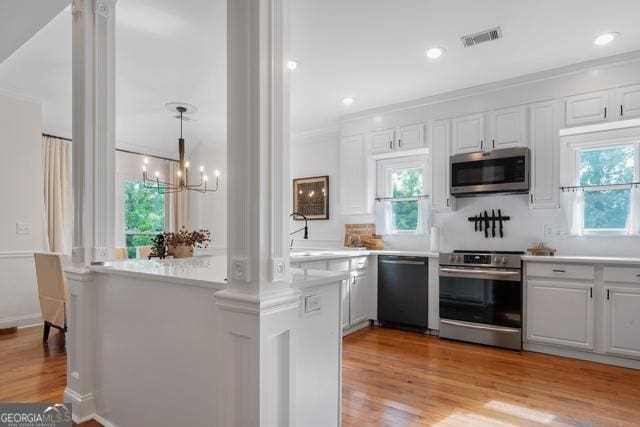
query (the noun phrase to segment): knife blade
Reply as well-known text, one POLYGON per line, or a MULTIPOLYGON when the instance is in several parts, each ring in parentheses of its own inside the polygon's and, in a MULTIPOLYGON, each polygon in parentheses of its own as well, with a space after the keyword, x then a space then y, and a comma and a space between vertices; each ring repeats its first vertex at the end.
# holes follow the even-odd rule
POLYGON ((496 210, 492 209, 492 218, 491 216, 492 224, 492 237, 495 238, 496 236, 496 222, 495 211, 496 210))
POLYGON ((503 228, 503 222, 502 218, 501 209, 498 209, 499 223, 499 228, 500 238, 502 238, 504 237, 503 228))
POLYGON ((487 211, 485 209, 484 213, 485 229, 485 238, 488 238, 489 236, 489 219, 487 211))

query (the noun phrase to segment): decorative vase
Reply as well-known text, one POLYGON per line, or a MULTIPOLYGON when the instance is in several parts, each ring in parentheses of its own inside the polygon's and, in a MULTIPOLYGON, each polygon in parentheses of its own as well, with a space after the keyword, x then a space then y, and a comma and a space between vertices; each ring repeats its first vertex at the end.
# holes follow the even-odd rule
POLYGON ((172 255, 175 258, 185 258, 192 257, 193 255, 193 246, 189 246, 181 245, 179 246, 172 246, 168 247, 168 255, 172 255))

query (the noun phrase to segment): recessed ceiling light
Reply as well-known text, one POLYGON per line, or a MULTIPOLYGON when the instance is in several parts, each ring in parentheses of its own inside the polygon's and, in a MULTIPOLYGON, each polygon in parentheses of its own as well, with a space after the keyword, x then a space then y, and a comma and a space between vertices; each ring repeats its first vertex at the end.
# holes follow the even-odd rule
POLYGON ((430 59, 437 59, 441 57, 445 52, 445 49, 440 47, 434 47, 426 50, 426 56, 430 59))
POLYGON ((351 105, 355 102, 355 98, 350 96, 346 97, 344 97, 341 102, 343 103, 343 105, 347 106, 351 105))
POLYGON ((288 69, 291 70, 296 70, 298 67, 298 62, 294 60, 289 60, 287 64, 288 69))
POLYGON ((598 36, 594 39, 594 44, 598 46, 603 46, 608 44, 613 41, 613 40, 619 36, 619 33, 615 32, 608 32, 610 33, 605 33, 598 36))

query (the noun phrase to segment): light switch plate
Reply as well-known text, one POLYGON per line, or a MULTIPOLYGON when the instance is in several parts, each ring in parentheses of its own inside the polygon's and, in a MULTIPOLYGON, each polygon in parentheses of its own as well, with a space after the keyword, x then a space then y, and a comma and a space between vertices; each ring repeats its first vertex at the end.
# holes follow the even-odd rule
POLYGON ((31 230, 32 228, 30 223, 26 223, 20 222, 16 224, 16 234, 22 235, 26 235, 31 234, 31 230))
POLYGON ((320 295, 310 295, 305 297, 304 311, 305 313, 309 313, 319 311, 321 310, 321 299, 320 295))
POLYGON ((545 225, 544 226, 544 237, 553 237, 555 233, 554 226, 551 224, 547 224, 545 225))

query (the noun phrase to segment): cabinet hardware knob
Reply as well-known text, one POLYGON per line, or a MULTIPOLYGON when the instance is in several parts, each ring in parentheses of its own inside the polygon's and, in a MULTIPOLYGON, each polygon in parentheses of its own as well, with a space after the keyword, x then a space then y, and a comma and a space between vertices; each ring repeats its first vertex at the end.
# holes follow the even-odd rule
POLYGON ((390 141, 389 144, 389 148, 392 149, 393 147, 393 141, 390 141))
POLYGON ((495 139, 492 139, 492 149, 495 149, 495 139))
POLYGON ((621 103, 620 108, 620 116, 623 116, 623 106, 621 103))
POLYGON ((607 108, 605 105, 604 110, 604 117, 606 120, 607 116, 607 108))
POLYGON ((553 269, 552 271, 556 273, 564 273, 567 271, 560 269, 553 269))
MULTIPOLYGON (((449 207, 449 204, 450 202, 448 197, 446 200, 446 206, 449 207)), ((640 275, 639 276, 640 278, 640 275)))
POLYGON ((481 140, 481 152, 483 149, 483 140, 481 140))
POLYGON ((590 298, 593 298, 593 288, 590 288, 590 298))
POLYGON ((401 139, 398 139, 398 146, 401 147, 402 147, 401 139))
POLYGON ((535 202, 533 200, 533 195, 534 194, 530 193, 530 199, 531 203, 535 202))
POLYGON ((611 290, 607 289, 607 294, 606 299, 609 300, 610 300, 610 291, 611 290))

